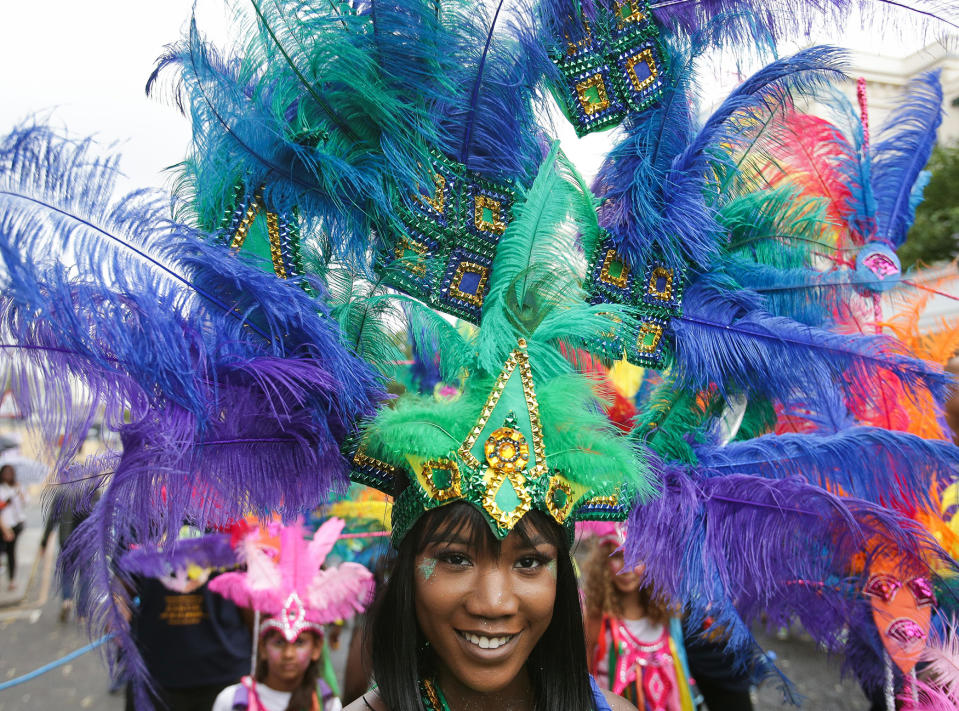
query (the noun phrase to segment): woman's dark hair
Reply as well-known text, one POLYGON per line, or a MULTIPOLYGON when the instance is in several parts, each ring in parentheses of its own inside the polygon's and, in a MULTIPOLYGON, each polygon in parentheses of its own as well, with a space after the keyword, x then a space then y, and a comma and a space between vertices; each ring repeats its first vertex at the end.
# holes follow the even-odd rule
MULTIPOLYGON (((292 691, 291 696, 285 711, 310 711, 313 707, 313 695, 316 691, 318 679, 320 675, 320 665, 323 659, 318 659, 310 662, 305 671, 301 683, 292 691)), ((268 672, 266 659, 261 658, 256 661, 255 679, 259 682, 265 682, 268 672)), ((278 630, 272 629, 263 636, 263 642, 272 635, 281 635, 278 630)), ((301 634, 309 634, 313 635, 317 644, 322 644, 321 640, 314 632, 305 631, 301 634)))
MULTIPOLYGON (((424 514, 398 547, 389 581, 380 589, 372 610, 368 630, 374 676, 380 697, 390 711, 418 711, 423 708, 418 687, 420 676, 432 674, 432 660, 417 622, 414 601, 414 572, 416 556, 425 544, 440 534, 455 531, 465 535, 472 546, 483 552, 498 552, 500 544, 481 513, 467 502, 457 502, 424 514)), ((527 660, 527 669, 533 688, 536 711, 581 711, 594 708, 587 666, 583 623, 575 574, 570 556, 569 540, 563 529, 544 514, 534 511, 527 514, 513 530, 527 540, 535 533, 544 537, 558 549, 555 604, 550 624, 527 660)))

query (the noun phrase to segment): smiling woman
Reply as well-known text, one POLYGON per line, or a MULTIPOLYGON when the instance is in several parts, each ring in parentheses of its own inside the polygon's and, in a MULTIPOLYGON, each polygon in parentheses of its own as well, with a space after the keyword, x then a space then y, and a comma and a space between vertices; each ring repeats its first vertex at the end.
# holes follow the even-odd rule
POLYGON ((394 572, 374 611, 371 630, 374 674, 379 686, 347 709, 415 709, 473 709, 630 709, 629 705, 616 698, 611 705, 590 684, 583 641, 583 625, 567 536, 561 527, 538 511, 529 512, 503 541, 495 538, 479 510, 465 503, 457 503, 422 516, 397 550, 394 572))

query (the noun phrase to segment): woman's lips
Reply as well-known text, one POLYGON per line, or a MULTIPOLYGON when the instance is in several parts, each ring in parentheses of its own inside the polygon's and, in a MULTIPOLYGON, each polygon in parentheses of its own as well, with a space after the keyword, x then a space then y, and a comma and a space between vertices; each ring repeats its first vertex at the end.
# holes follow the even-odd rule
POLYGON ((455 630, 456 634, 460 641, 461 645, 468 655, 487 661, 497 661, 511 654, 521 633, 491 633, 487 632, 481 633, 455 630))

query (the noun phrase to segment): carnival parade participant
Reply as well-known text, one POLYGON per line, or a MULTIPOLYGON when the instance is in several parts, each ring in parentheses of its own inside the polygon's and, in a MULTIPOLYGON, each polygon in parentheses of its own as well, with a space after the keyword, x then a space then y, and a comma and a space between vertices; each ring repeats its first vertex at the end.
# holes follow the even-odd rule
POLYGON ((17 483, 15 468, 8 464, 0 467, 0 531, 2 538, 0 545, 6 557, 7 572, 9 581, 8 590, 14 590, 16 586, 17 561, 16 554, 17 541, 24 528, 26 520, 26 496, 21 486, 17 483))
POLYGON ((225 573, 211 583, 210 589, 255 612, 254 673, 220 692, 213 705, 213 711, 340 711, 342 705, 332 686, 321 678, 321 664, 324 647, 324 625, 347 619, 363 609, 371 593, 372 574, 360 564, 347 562, 335 567, 323 568, 323 563, 343 527, 342 520, 330 519, 319 528, 311 541, 306 541, 301 523, 282 526, 276 523, 250 530, 240 543, 241 557, 247 565, 246 571, 225 573))
POLYGON ((685 661, 681 621, 664 601, 656 597, 649 586, 641 583, 642 568, 627 570, 620 547, 624 537, 620 527, 612 526, 596 543, 584 567, 587 626, 587 650, 591 670, 599 684, 628 699, 644 711, 690 711, 694 708, 689 671, 685 661))
MULTIPOLYGON (((81 432, 99 411, 123 445, 60 482, 95 478, 104 496, 70 541, 67 565, 91 570, 90 594, 81 607, 97 629, 111 629, 135 672, 139 660, 120 613, 125 593, 111 562, 133 542, 168 549, 184 520, 204 529, 278 511, 286 521, 343 493, 349 476, 391 496, 395 567, 373 615, 371 645, 376 688, 349 707, 407 711, 497 704, 541 711, 625 708, 625 700, 608 700, 591 683, 568 554, 575 521, 630 521, 624 561, 691 612, 693 627, 712 614, 737 646, 751 644, 750 624, 762 610, 778 621, 800 614, 815 638, 844 653, 843 635, 861 611, 827 583, 884 546, 909 565, 947 558, 930 536, 884 504, 893 485, 906 497, 926 491, 925 472, 959 463, 953 446, 877 427, 779 436, 755 423, 798 399, 812 413, 851 394, 850 377, 879 372, 900 382, 903 393, 942 396, 950 383, 939 368, 912 358, 881 337, 841 332, 814 289, 789 300, 776 295, 795 265, 778 225, 785 198, 775 201, 764 224, 738 223, 730 212, 750 186, 746 168, 768 152, 784 109, 842 76, 840 51, 816 46, 777 60, 744 81, 702 122, 695 108, 696 62, 712 47, 750 50, 822 13, 820 2, 780 3, 754 17, 745 3, 542 0, 532 9, 457 0, 301 4, 254 3, 246 36, 224 54, 205 41, 196 26, 158 62, 158 80, 175 73, 173 94, 193 121, 193 150, 182 164, 175 224, 164 201, 139 194, 114 202, 115 165, 39 126, 16 130, 0 146, 0 256, 6 269, 2 328, 26 365, 46 376, 48 388, 16 396, 41 400, 44 425, 81 432), (606 422, 595 382, 566 357, 570 348, 663 371, 662 385, 642 404, 628 437, 606 422), (397 323, 415 338, 426 331, 438 340, 436 364, 445 381, 462 381, 460 393, 384 400, 383 377, 397 360, 397 323), (579 134, 623 125, 592 190, 540 120, 545 93, 554 95, 579 134), (74 404, 61 372, 80 378, 94 404, 74 404), (66 271, 54 253, 66 241, 77 262, 66 271), (719 437, 716 426, 729 412, 738 425, 719 437)), ((282 625, 310 619, 310 601, 289 591, 262 609, 282 625)), ((61 460, 74 459, 76 436, 65 438, 61 460)))

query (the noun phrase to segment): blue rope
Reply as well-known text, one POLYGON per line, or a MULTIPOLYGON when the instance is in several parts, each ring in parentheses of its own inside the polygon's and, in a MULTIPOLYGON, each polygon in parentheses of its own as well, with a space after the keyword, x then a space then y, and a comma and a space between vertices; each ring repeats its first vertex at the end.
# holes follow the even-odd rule
POLYGON ((67 663, 76 658, 102 645, 115 635, 110 633, 91 643, 35 670, 19 677, 0 683, 0 691, 13 687, 31 680, 67 663))

